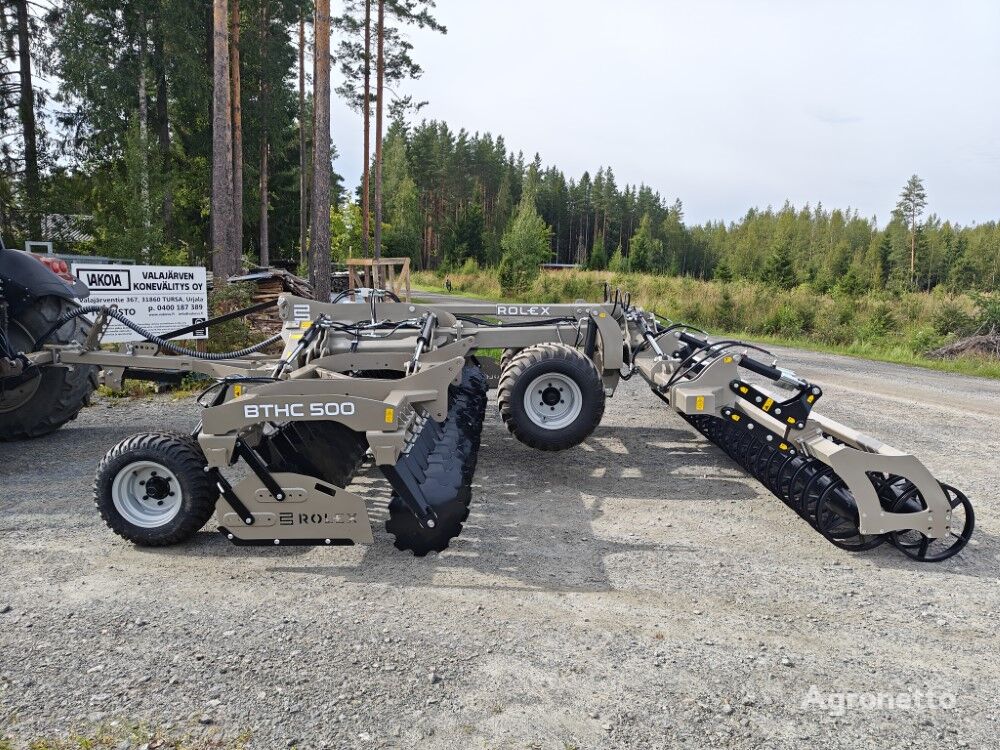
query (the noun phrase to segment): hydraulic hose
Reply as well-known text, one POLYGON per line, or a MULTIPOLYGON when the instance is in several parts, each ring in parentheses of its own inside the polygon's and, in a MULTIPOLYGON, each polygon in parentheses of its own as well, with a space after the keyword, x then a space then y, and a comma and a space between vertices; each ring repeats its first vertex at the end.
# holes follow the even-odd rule
POLYGON ((202 360, 217 361, 239 358, 260 351, 281 339, 281 335, 277 334, 255 345, 231 352, 221 353, 203 353, 180 346, 149 332, 112 307, 99 305, 87 305, 68 312, 59 317, 53 326, 34 342, 32 350, 37 350, 61 327, 75 318, 91 313, 102 312, 121 323, 141 336, 146 340, 174 353, 202 360))

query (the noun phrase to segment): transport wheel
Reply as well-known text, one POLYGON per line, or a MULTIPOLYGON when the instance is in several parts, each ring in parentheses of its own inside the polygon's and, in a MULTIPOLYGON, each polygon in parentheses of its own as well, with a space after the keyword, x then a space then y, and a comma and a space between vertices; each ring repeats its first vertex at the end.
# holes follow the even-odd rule
POLYGON ((505 348, 503 351, 499 362, 501 371, 505 370, 510 363, 522 350, 518 348, 505 348))
MULTIPOLYGON (((38 437, 52 432, 76 417, 89 400, 97 385, 98 367, 75 365, 71 367, 59 366, 43 367, 40 375, 14 388, 0 391, 0 440, 12 440, 38 437)), ((45 296, 36 300, 9 321, 8 334, 13 351, 28 353, 32 351, 35 340, 46 333, 61 315, 77 307, 76 302, 52 296, 45 296)), ((83 343, 90 330, 90 324, 80 316, 64 325, 50 337, 47 343, 62 344, 83 343)))
POLYGON ((139 546, 166 546, 187 540, 203 527, 214 512, 218 490, 205 470, 206 462, 197 441, 189 436, 176 433, 143 433, 123 440, 108 452, 99 465, 95 481, 95 505, 105 522, 115 533, 139 546))
POLYGON ((591 434, 600 422, 604 412, 605 395, 600 375, 592 361, 574 348, 561 344, 541 344, 526 348, 514 357, 501 376, 498 397, 501 417, 514 436, 523 443, 537 449, 554 451, 566 449, 580 443, 591 434))

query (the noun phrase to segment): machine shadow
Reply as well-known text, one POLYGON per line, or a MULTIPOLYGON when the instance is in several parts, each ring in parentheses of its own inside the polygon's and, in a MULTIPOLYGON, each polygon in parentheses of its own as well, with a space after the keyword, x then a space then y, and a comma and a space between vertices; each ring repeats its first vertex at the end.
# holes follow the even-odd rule
POLYGON ((679 551, 680 545, 632 540, 604 521, 608 506, 661 506, 665 515, 675 501, 706 503, 754 498, 755 492, 736 472, 724 468, 725 456, 711 454, 710 447, 688 429, 601 426, 583 445, 558 454, 535 451, 515 441, 500 424, 488 419, 473 487, 473 504, 464 529, 444 553, 418 558, 395 549, 384 527, 389 491, 377 468, 367 467, 349 489, 367 499, 375 533, 375 544, 365 549, 361 560, 345 565, 274 566, 271 571, 336 577, 359 583, 390 582, 395 585, 557 591, 607 591, 613 588, 607 568, 609 559, 658 549, 679 551))

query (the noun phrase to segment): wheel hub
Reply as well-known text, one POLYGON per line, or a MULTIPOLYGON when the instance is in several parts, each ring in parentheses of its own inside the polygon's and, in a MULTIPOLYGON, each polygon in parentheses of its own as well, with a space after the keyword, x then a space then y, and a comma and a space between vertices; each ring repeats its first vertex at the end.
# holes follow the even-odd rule
POLYGON ((572 378, 561 373, 553 373, 536 377, 525 390, 524 399, 525 412, 535 425, 552 430, 562 429, 573 423, 580 415, 582 408, 582 391, 572 378))
MULTIPOLYGON (((35 377, 14 387, 0 390, 0 413, 13 411, 23 406, 33 398, 38 389, 42 379, 41 377, 35 377)), ((15 320, 9 320, 8 336, 11 346, 15 352, 30 352, 33 342, 33 338, 25 328, 15 320)))
POLYGON ((167 467, 152 461, 138 461, 124 467, 116 476, 112 485, 112 499, 117 510, 129 523, 142 528, 156 528, 169 522, 180 512, 183 496, 178 479, 167 467))
POLYGON ((541 397, 543 404, 552 407, 560 403, 562 400, 560 391, 553 387, 548 385, 541 393, 541 397))

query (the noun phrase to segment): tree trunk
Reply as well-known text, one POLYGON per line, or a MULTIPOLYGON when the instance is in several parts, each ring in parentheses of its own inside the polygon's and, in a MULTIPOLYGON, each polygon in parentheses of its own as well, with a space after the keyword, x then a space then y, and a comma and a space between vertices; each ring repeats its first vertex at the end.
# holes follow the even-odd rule
MULTIPOLYGON (((374 215, 375 222, 374 233, 374 257, 376 261, 381 258, 383 197, 382 192, 382 155, 385 63, 384 56, 384 22, 385 0, 378 0, 378 12, 376 33, 377 41, 376 84, 376 115, 375 138, 375 175, 374 196, 375 200, 374 215)), ((373 269, 374 284, 380 286, 377 269, 373 269)))
POLYGON ((149 235, 150 223, 150 185, 148 151, 148 112, 146 70, 147 64, 147 25, 144 17, 141 23, 139 58, 138 104, 138 117, 140 160, 140 202, 144 235, 141 255, 143 262, 149 263, 150 258, 149 235))
POLYGON ((261 8, 261 56, 262 60, 259 87, 259 100, 262 114, 261 123, 260 152, 260 170, 259 191, 260 195, 259 240, 259 264, 265 267, 270 266, 268 213, 269 199, 268 174, 269 141, 267 128, 268 98, 268 88, 265 75, 267 59, 267 51, 269 24, 268 4, 265 0, 261 8))
POLYGON ((35 103, 31 67, 29 16, 27 0, 17 0, 16 6, 18 29, 18 52, 20 67, 20 116, 23 135, 28 228, 31 239, 41 240, 41 207, 37 144, 37 132, 35 114, 35 103))
POLYGON ((370 108, 370 64, 371 0, 365 0, 365 18, 363 82, 363 153, 364 157, 362 183, 362 235, 363 257, 369 257, 370 245, 370 108))
POLYGON ((307 265, 307 247, 308 213, 309 206, 308 197, 308 166, 305 102, 305 21, 304 16, 300 15, 299 22, 299 42, 298 46, 299 64, 299 163, 299 242, 300 264, 307 265))
POLYGON ((233 161, 229 70, 228 7, 227 0, 213 0, 213 96, 212 139, 213 143, 211 220, 212 264, 216 286, 235 273, 238 262, 238 252, 233 243, 233 188, 232 169, 233 161))
POLYGON ((162 205, 162 216, 164 231, 164 240, 169 244, 173 238, 173 203, 172 180, 171 143, 168 106, 168 90, 165 69, 164 46, 162 22, 158 15, 154 29, 153 44, 153 67, 156 80, 156 117, 158 144, 161 160, 161 167, 164 177, 162 205))
POLYGON ((313 172, 311 239, 310 244, 310 277, 313 285, 315 299, 326 302, 330 300, 331 277, 330 234, 330 186, 331 168, 330 164, 331 142, 330 117, 330 0, 316 0, 314 28, 315 39, 314 48, 315 69, 314 94, 313 172))
POLYGON ((910 275, 910 281, 912 287, 915 282, 915 225, 916 217, 914 212, 911 216, 911 242, 910 275))
POLYGON ((242 254, 243 246, 243 147, 240 64, 240 43, 241 21, 240 0, 233 0, 232 11, 231 64, 232 93, 231 98, 233 138, 232 148, 233 156, 233 202, 234 206, 233 227, 233 242, 238 254, 242 254))

